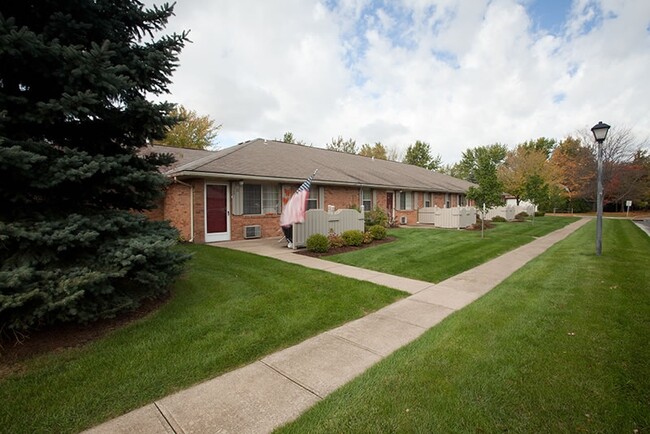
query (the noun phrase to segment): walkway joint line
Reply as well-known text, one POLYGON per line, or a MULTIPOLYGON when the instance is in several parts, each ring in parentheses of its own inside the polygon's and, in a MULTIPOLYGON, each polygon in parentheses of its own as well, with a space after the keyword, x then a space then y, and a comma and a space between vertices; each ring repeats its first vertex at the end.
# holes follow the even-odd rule
POLYGON ((173 427, 166 415, 164 413, 159 406, 157 401, 154 401, 154 405, 159 414, 164 420, 167 425, 168 428, 175 434, 179 434, 173 427))
POLYGON ((321 396, 316 392, 305 385, 302 384, 288 375, 265 362, 262 358, 259 362, 276 373, 309 393, 313 395, 319 400, 325 399, 321 396))

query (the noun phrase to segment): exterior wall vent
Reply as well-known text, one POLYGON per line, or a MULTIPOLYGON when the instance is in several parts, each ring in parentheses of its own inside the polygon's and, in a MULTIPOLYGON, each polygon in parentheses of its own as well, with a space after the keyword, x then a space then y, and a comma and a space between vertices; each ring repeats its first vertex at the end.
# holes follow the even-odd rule
POLYGON ((400 224, 406 225, 408 221, 407 216, 401 216, 400 219, 400 224))
POLYGON ((244 238, 246 239, 259 238, 261 237, 261 226, 259 225, 252 225, 248 226, 244 226, 244 238))

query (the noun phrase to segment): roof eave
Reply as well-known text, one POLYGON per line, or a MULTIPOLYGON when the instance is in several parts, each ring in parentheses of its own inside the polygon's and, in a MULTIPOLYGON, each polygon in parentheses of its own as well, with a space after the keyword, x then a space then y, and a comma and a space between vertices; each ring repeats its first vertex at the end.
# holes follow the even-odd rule
MULTIPOLYGON (((247 180, 256 181, 268 181, 284 183, 294 183, 299 184, 305 181, 301 178, 278 177, 251 175, 246 175, 231 173, 221 173, 198 171, 183 170, 181 171, 172 171, 165 173, 166 176, 177 178, 198 178, 214 179, 228 181, 243 181, 247 180)), ((464 194, 467 190, 455 189, 426 188, 403 185, 373 184, 367 184, 360 182, 349 182, 330 180, 315 179, 311 182, 315 185, 327 185, 362 188, 372 188, 397 191, 401 190, 426 192, 457 193, 464 194)))

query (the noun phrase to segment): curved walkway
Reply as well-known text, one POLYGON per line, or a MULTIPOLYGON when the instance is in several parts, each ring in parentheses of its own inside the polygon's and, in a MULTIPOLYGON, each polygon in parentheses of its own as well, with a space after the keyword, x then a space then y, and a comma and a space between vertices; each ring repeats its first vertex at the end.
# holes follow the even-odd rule
POLYGON ((292 420, 332 392, 399 348, 409 343, 453 312, 467 305, 489 291, 515 271, 590 220, 585 218, 438 284, 399 277, 295 254, 275 240, 254 240, 218 243, 219 246, 250 252, 361 280, 365 280, 405 291, 412 295, 364 317, 311 338, 301 343, 265 357, 258 361, 167 397, 87 431, 93 433, 266 433, 292 420))

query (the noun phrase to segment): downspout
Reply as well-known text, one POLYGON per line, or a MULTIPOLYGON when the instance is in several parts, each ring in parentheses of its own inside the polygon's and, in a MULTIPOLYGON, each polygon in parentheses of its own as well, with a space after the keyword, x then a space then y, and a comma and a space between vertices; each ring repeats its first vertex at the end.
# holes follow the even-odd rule
POLYGON ((191 243, 194 241, 194 187, 192 184, 186 183, 177 179, 177 177, 173 177, 174 183, 177 183, 186 186, 190 188, 190 229, 191 233, 190 234, 190 239, 187 241, 191 243))

